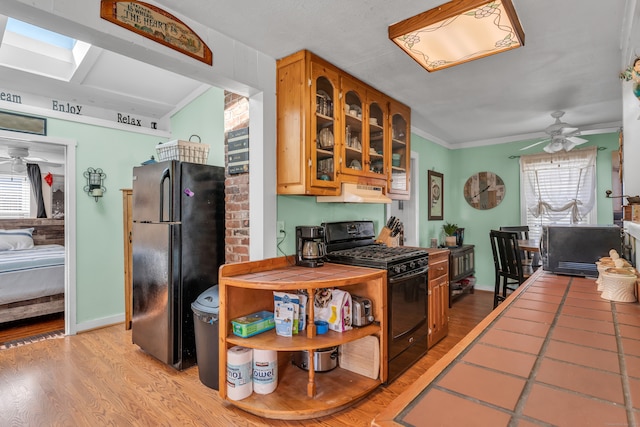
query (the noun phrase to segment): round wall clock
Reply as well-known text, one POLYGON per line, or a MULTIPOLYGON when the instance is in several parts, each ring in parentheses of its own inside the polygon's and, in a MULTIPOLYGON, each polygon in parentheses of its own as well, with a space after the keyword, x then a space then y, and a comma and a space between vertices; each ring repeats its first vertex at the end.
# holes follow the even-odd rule
POLYGON ((500 204, 505 195, 505 185, 502 179, 494 173, 490 172, 479 172, 469 177, 464 186, 464 195, 465 199, 469 205, 477 209, 484 210, 493 208, 500 204))

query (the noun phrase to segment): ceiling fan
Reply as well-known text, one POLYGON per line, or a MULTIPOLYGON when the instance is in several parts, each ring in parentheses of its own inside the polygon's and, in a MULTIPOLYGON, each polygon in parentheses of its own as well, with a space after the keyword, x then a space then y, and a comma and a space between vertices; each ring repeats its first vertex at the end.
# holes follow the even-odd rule
POLYGON ((8 157, 0 157, 0 164, 4 164, 11 163, 11 171, 14 173, 24 173, 27 169, 26 162, 39 163, 45 163, 52 166, 61 166, 61 164, 49 162, 46 159, 38 157, 30 157, 28 148, 12 147, 8 148, 8 157))
POLYGON ((556 111, 550 114, 555 119, 554 123, 546 128, 545 131, 549 136, 549 137, 521 149, 522 150, 528 149, 543 143, 549 142, 550 143, 543 148, 547 153, 555 153, 562 150, 569 151, 578 145, 588 142, 588 140, 578 137, 580 133, 579 129, 559 120, 566 113, 563 111, 556 111))

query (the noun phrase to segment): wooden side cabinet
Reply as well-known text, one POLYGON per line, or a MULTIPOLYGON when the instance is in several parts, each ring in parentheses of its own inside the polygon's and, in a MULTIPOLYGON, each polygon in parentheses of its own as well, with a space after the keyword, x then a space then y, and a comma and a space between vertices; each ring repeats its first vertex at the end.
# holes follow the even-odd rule
POLYGON ((429 252, 428 293, 428 313, 427 315, 429 323, 428 348, 430 348, 438 342, 448 334, 449 307, 449 251, 445 249, 435 250, 429 252))
POLYGON ((449 274, 450 278, 449 295, 449 308, 455 298, 465 293, 474 293, 474 281, 470 280, 468 284, 459 284, 459 282, 475 273, 474 252, 474 245, 463 245, 459 247, 450 249, 450 257, 449 274))
MULTIPOLYGON (((304 420, 326 416, 350 406, 370 393, 386 381, 388 360, 387 347, 387 301, 386 272, 382 270, 327 263, 321 268, 308 268, 295 266, 293 256, 222 265, 219 274, 219 296, 220 300, 219 323, 219 392, 221 398, 246 411, 265 418, 291 420, 304 420), (300 288, 306 290, 310 302, 314 301, 316 290, 337 287, 367 298, 372 300, 374 323, 342 332, 329 331, 324 334, 318 334, 312 321, 307 325, 306 330, 292 337, 281 337, 271 330, 246 338, 236 336, 232 331, 232 319, 262 310, 274 311, 273 291, 297 292, 300 288), (277 351, 278 363, 278 382, 276 390, 269 394, 253 394, 242 400, 229 399, 225 373, 227 366, 227 350, 235 346, 277 351), (314 372, 314 352, 320 349, 342 345, 369 336, 377 336, 379 348, 378 373, 377 378, 356 373, 341 366, 326 372, 318 373, 314 372), (308 353, 309 371, 301 369, 291 363, 292 352, 304 351, 308 353)), ((314 319, 314 303, 307 305, 309 319, 314 319)))
POLYGON ((124 285, 125 307, 125 330, 131 329, 132 311, 132 189, 121 189, 122 193, 123 207, 123 231, 124 253, 124 285))

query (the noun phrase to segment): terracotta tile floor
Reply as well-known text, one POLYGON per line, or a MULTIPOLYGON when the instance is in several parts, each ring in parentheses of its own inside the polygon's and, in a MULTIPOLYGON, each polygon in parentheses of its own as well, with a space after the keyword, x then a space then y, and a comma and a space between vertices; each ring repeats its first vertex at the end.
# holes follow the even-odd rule
POLYGON ((394 421, 405 426, 451 426, 474 425, 501 426, 640 426, 640 303, 614 303, 601 299, 594 280, 542 273, 534 282, 529 283, 482 333, 416 397, 394 421))

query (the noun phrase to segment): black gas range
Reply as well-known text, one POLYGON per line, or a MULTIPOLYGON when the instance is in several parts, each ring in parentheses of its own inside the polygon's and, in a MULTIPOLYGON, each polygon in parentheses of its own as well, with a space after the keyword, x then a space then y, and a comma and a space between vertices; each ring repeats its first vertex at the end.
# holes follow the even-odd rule
POLYGON ((373 221, 350 221, 348 222, 336 222, 323 224, 325 231, 326 257, 330 262, 375 268, 386 269, 388 278, 408 274, 426 268, 428 263, 428 252, 419 248, 403 247, 388 247, 383 244, 375 243, 375 234, 373 221))
POLYGON ((427 295, 428 251, 419 248, 403 247, 388 247, 382 244, 376 244, 374 225, 372 221, 348 221, 322 224, 324 228, 327 260, 336 263, 382 269, 387 271, 387 300, 388 372, 387 383, 391 382, 423 356, 427 351, 427 338, 429 331, 427 315, 427 295))

